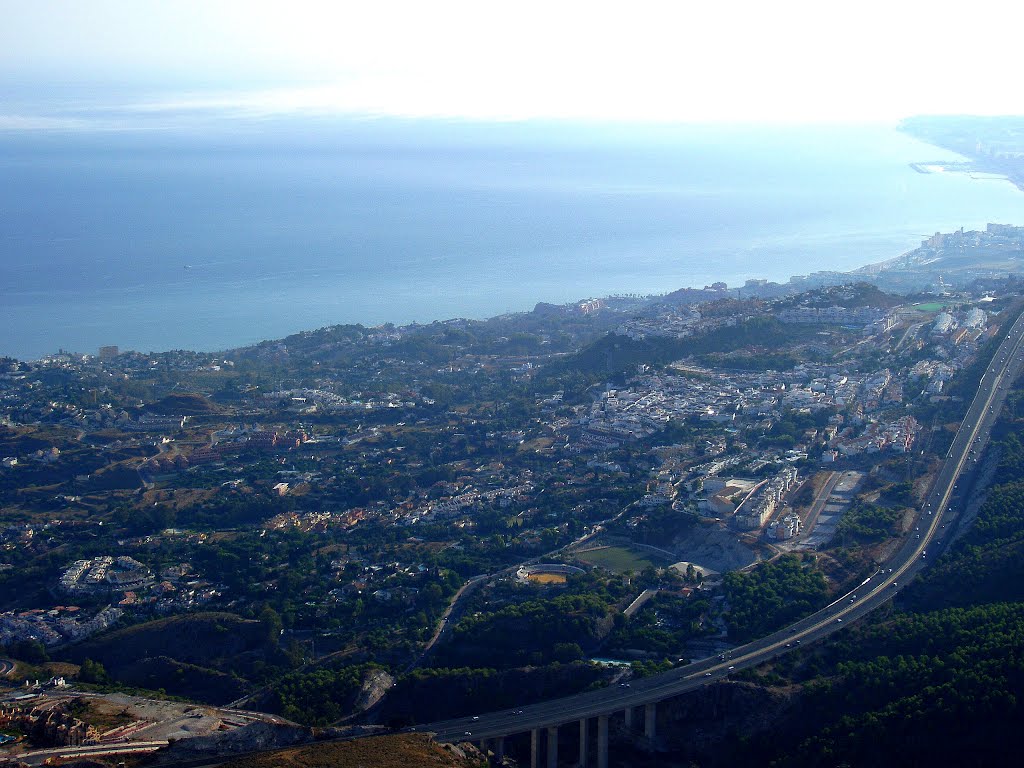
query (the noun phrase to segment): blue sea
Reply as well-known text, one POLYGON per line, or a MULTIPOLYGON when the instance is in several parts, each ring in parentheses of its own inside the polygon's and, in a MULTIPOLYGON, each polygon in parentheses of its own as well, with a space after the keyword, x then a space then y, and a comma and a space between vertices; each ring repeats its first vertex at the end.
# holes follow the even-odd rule
POLYGON ((751 277, 780 280, 822 269, 849 269, 904 253, 935 231, 982 228, 989 221, 1024 225, 1024 195, 1005 181, 915 172, 908 163, 954 157, 885 126, 593 126, 531 123, 495 125, 432 121, 295 119, 193 130, 7 132, 0 137, 0 353, 31 360, 60 349, 91 353, 108 343, 135 350, 224 349, 336 323, 426 322, 454 317, 480 318, 593 296, 661 293, 720 280, 736 285, 751 277))

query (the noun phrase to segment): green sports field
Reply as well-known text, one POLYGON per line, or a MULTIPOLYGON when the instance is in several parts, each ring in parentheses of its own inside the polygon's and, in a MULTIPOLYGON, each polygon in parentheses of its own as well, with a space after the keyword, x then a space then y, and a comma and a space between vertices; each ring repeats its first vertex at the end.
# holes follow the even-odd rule
POLYGON ((575 559, 586 564, 601 567, 616 573, 624 573, 628 571, 639 572, 648 567, 660 568, 671 564, 668 559, 660 556, 656 553, 624 546, 611 546, 598 549, 576 553, 575 559))

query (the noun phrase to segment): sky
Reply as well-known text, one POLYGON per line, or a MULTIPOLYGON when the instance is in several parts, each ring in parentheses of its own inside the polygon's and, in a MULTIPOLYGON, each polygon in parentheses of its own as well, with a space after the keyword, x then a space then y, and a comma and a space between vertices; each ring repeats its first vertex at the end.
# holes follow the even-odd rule
POLYGON ((1024 112, 1014 74, 1019 71, 1019 31, 1024 12, 1005 0, 931 1, 678 0, 671 2, 568 0, 497 2, 362 0, 264 2, 260 0, 30 0, 0 0, 0 128, 29 130, 101 126, 118 128, 164 115, 258 116, 296 113, 515 120, 543 119, 667 122, 750 121, 755 122, 892 121, 914 114, 1003 114, 1024 112))

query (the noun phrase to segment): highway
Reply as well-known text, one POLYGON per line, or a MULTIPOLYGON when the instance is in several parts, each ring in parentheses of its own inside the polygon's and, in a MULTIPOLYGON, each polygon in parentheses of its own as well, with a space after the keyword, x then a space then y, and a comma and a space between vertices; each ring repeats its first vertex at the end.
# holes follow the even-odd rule
POLYGON ((1020 316, 1001 343, 980 382, 978 391, 955 437, 924 506, 920 509, 903 545, 864 582, 823 609, 779 631, 720 656, 701 660, 659 675, 616 686, 511 709, 416 726, 412 730, 436 733, 437 741, 484 740, 566 723, 656 702, 693 691, 740 670, 758 665, 805 644, 819 640, 886 603, 920 570, 928 565, 928 548, 943 544, 952 527, 948 525, 956 515, 947 511, 963 471, 977 461, 1009 388, 1021 369, 1020 350, 1024 336, 1024 315, 1020 316))

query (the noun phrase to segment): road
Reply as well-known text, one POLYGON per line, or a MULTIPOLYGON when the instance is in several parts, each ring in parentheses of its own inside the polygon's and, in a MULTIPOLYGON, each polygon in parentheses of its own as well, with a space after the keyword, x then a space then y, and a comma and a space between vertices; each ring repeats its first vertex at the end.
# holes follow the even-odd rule
POLYGON ((817 612, 792 625, 732 651, 632 683, 506 710, 417 726, 416 730, 436 732, 438 741, 481 740, 561 724, 655 702, 693 691, 745 668, 752 667, 779 656, 805 643, 819 640, 886 603, 927 563, 927 547, 943 543, 951 528, 946 526, 956 515, 946 513, 963 471, 976 462, 1010 386, 1021 370, 1020 350, 1024 336, 1024 316, 1019 318, 991 360, 924 505, 917 513, 915 528, 895 554, 858 587, 817 612))
POLYGON ((821 512, 841 478, 843 473, 832 471, 813 501, 803 524, 803 530, 801 534, 801 539, 806 539, 813 531, 814 527, 821 512))
MULTIPOLYGON (((495 572, 473 576, 453 595, 446 609, 439 619, 433 635, 415 659, 403 670, 403 674, 407 674, 420 665, 451 626, 450 618, 460 600, 466 595, 486 581, 516 572, 521 568, 543 562, 548 562, 600 534, 606 526, 619 519, 632 507, 632 503, 612 517, 594 524, 589 531, 571 542, 546 553, 507 567, 495 572)), ((672 554, 661 550, 657 550, 666 554, 672 554)))
POLYGON ((120 744, 95 745, 78 747, 64 747, 30 751, 14 756, 19 760, 31 766, 38 766, 46 764, 46 760, 95 757, 119 755, 134 753, 147 753, 156 751, 167 746, 167 741, 152 741, 148 742, 131 742, 120 744))
POLYGON ((403 670, 403 674, 407 674, 420 665, 441 638, 450 625, 449 620, 457 604, 464 595, 472 591, 487 580, 507 571, 515 570, 518 566, 493 574, 481 574, 470 578, 460 587, 452 597, 447 607, 439 619, 435 632, 414 660, 403 670))

